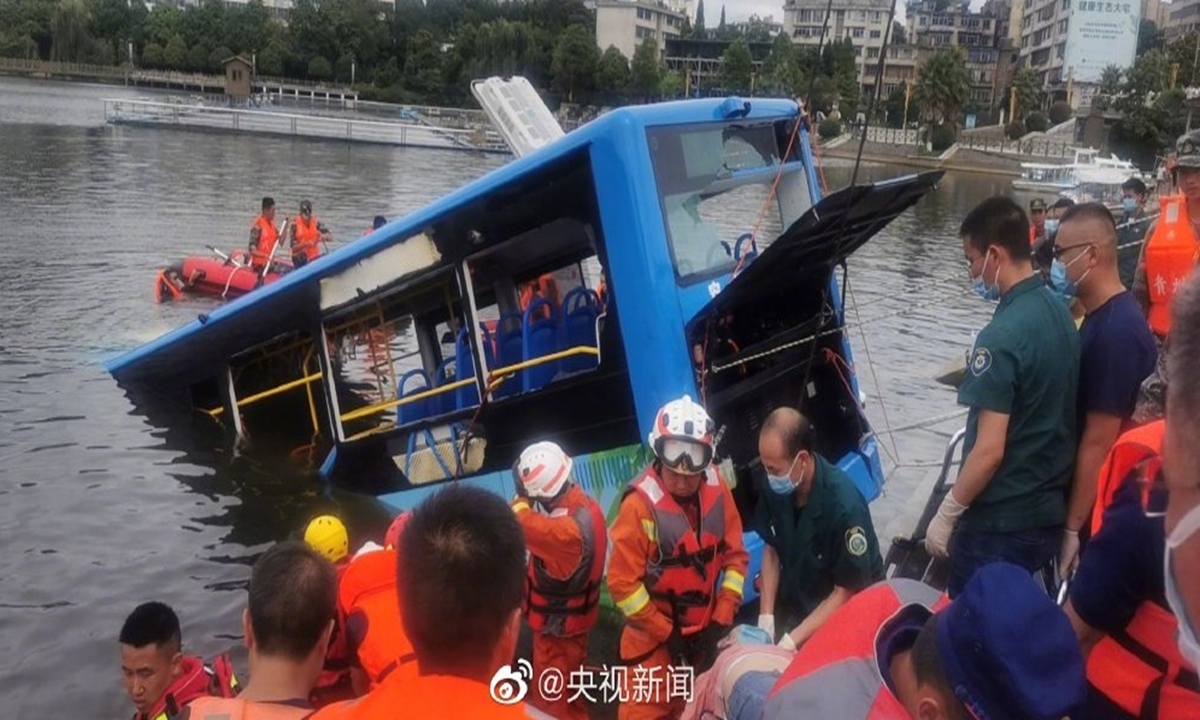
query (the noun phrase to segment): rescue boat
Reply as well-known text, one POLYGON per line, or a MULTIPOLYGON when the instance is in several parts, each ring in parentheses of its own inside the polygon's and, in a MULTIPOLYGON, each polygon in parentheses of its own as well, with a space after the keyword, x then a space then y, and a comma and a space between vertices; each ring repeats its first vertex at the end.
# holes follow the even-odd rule
POLYGON ((187 296, 207 297, 223 300, 238 298, 258 288, 279 280, 289 268, 276 261, 272 263, 271 271, 264 275, 250 267, 248 254, 240 249, 227 255, 211 247, 215 256, 191 256, 160 270, 155 279, 154 296, 156 302, 180 300, 187 296))

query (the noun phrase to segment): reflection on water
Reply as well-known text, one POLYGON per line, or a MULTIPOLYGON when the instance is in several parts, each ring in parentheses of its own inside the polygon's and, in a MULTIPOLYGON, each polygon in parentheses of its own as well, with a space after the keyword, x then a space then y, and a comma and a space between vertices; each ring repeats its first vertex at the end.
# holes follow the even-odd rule
MULTIPOLYGON (((262 195, 273 195, 283 214, 294 214, 301 199, 309 198, 340 244, 357 238, 376 214, 397 217, 504 162, 503 157, 102 126, 101 97, 145 94, 128 89, 0 80, 0 196, 5 202, 4 256, 9 270, 0 297, 0 525, 6 549, 0 560, 0 645, 11 650, 0 661, 0 695, 12 717, 57 707, 87 707, 100 717, 123 717, 130 712, 120 692, 115 637, 126 614, 136 602, 162 597, 177 608, 184 624, 187 650, 209 654, 235 646, 249 563, 271 542, 296 533, 311 516, 331 509, 347 516, 355 544, 383 530, 387 519, 371 499, 335 491, 279 465, 233 453, 218 442, 209 422, 186 408, 161 407, 152 418, 140 416, 99 365, 104 359, 174 328, 212 307, 204 302, 153 305, 152 278, 163 262, 212 246, 242 247, 262 195)), ((876 428, 909 424, 953 409, 953 394, 931 380, 942 364, 963 350, 991 308, 969 295, 955 229, 966 208, 984 197, 1008 191, 1004 179, 946 176, 940 189, 856 253, 850 262, 849 317, 856 365, 876 428)), ((955 422, 905 434, 884 446, 904 464, 936 458, 955 422)), ((919 471, 900 469, 874 512, 890 517, 917 481, 919 471)), ((849 181, 849 169, 833 167, 826 173, 833 186, 849 181)), ((865 168, 865 178, 891 177, 903 169, 865 168)))

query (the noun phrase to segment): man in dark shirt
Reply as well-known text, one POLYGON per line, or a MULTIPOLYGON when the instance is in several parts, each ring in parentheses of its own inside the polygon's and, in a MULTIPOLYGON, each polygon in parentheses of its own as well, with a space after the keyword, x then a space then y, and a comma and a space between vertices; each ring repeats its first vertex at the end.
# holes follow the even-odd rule
POLYGON ((1081 356, 1077 407, 1081 433, 1077 450, 1065 531, 1061 544, 1058 567, 1060 579, 1068 577, 1077 560, 1080 547, 1080 534, 1095 505, 1097 477, 1106 456, 1132 415, 1142 381, 1153 372, 1158 357, 1154 339, 1136 301, 1121 283, 1118 267, 1117 233, 1110 211, 1096 202, 1074 206, 1065 214, 1054 243, 1054 265, 1051 272, 1054 289, 1064 296, 1076 296, 1087 312, 1081 330, 1081 356))
POLYGON ((767 417, 760 432, 759 451, 769 481, 756 506, 755 527, 764 541, 760 626, 774 636, 777 627, 782 634, 779 646, 791 650, 803 644, 834 612, 859 591, 883 578, 882 560, 867 504, 847 474, 814 452, 814 431, 809 421, 794 408, 778 408, 767 417))
POLYGON ((1132 288, 1142 245, 1147 235, 1147 231, 1158 212, 1157 206, 1148 210, 1145 205, 1148 192, 1145 184, 1139 178, 1131 177, 1122 186, 1122 200, 1123 214, 1118 226, 1118 266, 1122 283, 1128 289, 1132 288))
POLYGON ((1000 301, 991 321, 979 332, 957 400, 969 408, 964 445, 965 459, 956 481, 928 527, 925 543, 931 555, 950 558, 949 594, 954 599, 977 569, 991 562, 1007 560, 1033 573, 1050 569, 1059 546, 1065 514, 1065 498, 1075 454, 1079 348, 1078 333, 1064 303, 1049 290, 1031 266, 1028 222, 1023 211, 1010 198, 994 197, 983 201, 965 217, 960 230, 971 283, 981 298, 1000 301))

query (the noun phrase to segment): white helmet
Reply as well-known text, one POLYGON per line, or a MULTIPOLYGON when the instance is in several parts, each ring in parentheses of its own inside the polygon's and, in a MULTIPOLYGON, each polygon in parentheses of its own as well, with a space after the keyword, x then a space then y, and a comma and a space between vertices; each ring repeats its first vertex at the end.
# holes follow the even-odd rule
POLYGON ((649 435, 649 443, 657 458, 670 469, 686 474, 694 474, 702 472, 710 465, 714 454, 713 439, 713 422, 703 407, 691 400, 689 395, 669 402, 661 408, 657 414, 653 428, 649 435))
POLYGON ((531 445, 522 452, 514 469, 517 480, 522 483, 527 494, 532 498, 548 499, 557 496, 570 476, 574 461, 554 442, 543 441, 531 445))

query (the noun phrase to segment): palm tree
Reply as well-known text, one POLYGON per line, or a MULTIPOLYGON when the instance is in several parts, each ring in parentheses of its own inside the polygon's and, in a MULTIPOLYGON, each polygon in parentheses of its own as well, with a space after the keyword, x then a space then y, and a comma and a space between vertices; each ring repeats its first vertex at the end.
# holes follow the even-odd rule
POLYGON ((1011 93, 1015 94, 1017 106, 1013 119, 1022 118, 1037 110, 1041 105, 1042 92, 1037 79, 1036 73, 1030 68, 1022 68, 1015 73, 1011 82, 1011 93))
POLYGON ((958 114, 966 104, 969 93, 969 77, 966 65, 966 60, 961 49, 956 47, 939 50, 927 59, 919 70, 913 99, 924 109, 933 123, 939 125, 944 122, 955 120, 958 114))

